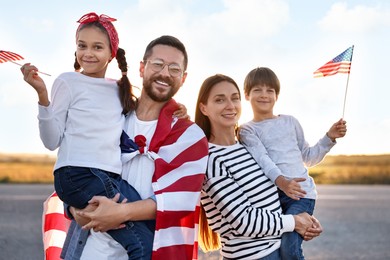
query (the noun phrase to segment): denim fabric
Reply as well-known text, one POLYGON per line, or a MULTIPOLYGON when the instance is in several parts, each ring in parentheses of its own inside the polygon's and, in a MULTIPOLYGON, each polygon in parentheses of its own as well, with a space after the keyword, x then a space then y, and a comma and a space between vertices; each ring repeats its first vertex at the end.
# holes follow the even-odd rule
MULTIPOLYGON (((114 198, 115 194, 120 193, 120 203, 125 197, 129 202, 136 201, 141 199, 137 191, 117 174, 111 173, 93 168, 67 166, 56 170, 54 173, 54 179, 55 189, 59 197, 64 203, 77 208, 84 208, 88 205, 88 201, 95 195, 105 196, 109 198, 114 198)), ((151 257, 154 233, 154 221, 137 221, 135 222, 127 222, 124 228, 107 231, 111 236, 126 249, 130 259, 150 259, 151 257)))
MULTIPOLYGON (((302 248, 303 237, 295 231, 293 232, 288 232, 283 234, 282 238, 280 251, 282 259, 294 260, 296 259, 303 260, 304 256, 302 248)), ((315 199, 308 199, 302 198, 299 200, 294 200, 289 197, 283 192, 279 189, 279 193, 283 214, 290 214, 295 215, 301 213, 306 212, 312 216, 314 211, 315 205, 315 199)))
MULTIPOLYGON (((270 254, 264 257, 257 259, 255 260, 280 260, 281 258, 279 249, 276 250, 270 254)), ((231 258, 225 258, 224 256, 223 260, 228 260, 231 258)))
POLYGON ((87 230, 82 229, 73 219, 72 221, 67 232, 66 240, 65 241, 62 249, 60 258, 66 260, 78 260, 81 258, 83 250, 90 232, 87 230))

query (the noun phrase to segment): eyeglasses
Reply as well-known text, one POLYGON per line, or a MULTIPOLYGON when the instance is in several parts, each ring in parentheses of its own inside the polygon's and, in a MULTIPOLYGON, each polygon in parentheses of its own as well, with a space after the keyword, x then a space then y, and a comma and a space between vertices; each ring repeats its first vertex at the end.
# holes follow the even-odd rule
POLYGON ((182 70, 179 64, 174 63, 168 64, 164 62, 165 61, 158 59, 154 59, 156 60, 149 60, 145 61, 148 62, 150 64, 151 68, 154 72, 161 72, 165 67, 167 64, 169 73, 172 77, 178 77, 182 75, 182 70))

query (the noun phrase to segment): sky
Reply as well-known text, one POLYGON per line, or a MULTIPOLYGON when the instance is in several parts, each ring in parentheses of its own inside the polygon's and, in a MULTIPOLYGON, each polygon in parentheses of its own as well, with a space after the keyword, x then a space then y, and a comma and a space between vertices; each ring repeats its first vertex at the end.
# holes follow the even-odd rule
MULTIPOLYGON (((312 146, 323 136, 333 123, 342 117, 347 121, 348 132, 328 154, 335 155, 353 155, 390 153, 390 114, 389 109, 390 81, 387 75, 390 40, 390 1, 384 0, 317 1, 307 0, 128 0, 106 1, 102 0, 86 1, 75 0, 61 1, 44 0, 36 1, 8 1, 0 17, 0 49, 17 53, 25 58, 20 63, 30 62, 51 76, 41 75, 50 91, 53 81, 60 73, 73 70, 77 20, 83 15, 90 12, 108 15, 117 19, 114 23, 119 35, 119 46, 125 50, 129 68, 129 78, 133 85, 140 87, 142 83, 138 69, 146 46, 151 40, 166 34, 175 36, 185 44, 189 57, 188 76, 185 83, 174 99, 186 105, 189 115, 194 119, 194 108, 200 86, 206 78, 218 73, 226 74, 234 79, 242 89, 244 78, 249 71, 257 67, 269 67, 277 74, 281 83, 281 91, 274 109, 274 114, 288 114, 298 118, 304 130, 306 139, 312 146), (354 49, 350 76, 343 74, 320 78, 313 78, 313 72, 352 45, 354 49)), ((37 115, 38 111, 36 92, 24 81, 18 65, 7 62, 0 64, 0 153, 26 153, 55 155, 56 151, 49 151, 42 145, 39 135, 37 115)), ((252 111, 248 102, 242 99, 243 110, 240 123, 252 120, 252 111)), ((106 77, 119 78, 121 74, 114 60, 109 66, 106 77)))

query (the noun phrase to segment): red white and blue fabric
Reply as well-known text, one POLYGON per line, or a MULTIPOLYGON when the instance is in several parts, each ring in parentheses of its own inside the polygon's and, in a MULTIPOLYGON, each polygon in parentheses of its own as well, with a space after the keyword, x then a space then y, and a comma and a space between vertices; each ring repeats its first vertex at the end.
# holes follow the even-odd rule
POLYGON ((71 221, 64 216, 64 208, 63 203, 54 191, 47 199, 43 204, 43 216, 42 222, 44 251, 46 260, 59 260, 61 252, 66 236, 67 231, 71 221))
POLYGON ((20 55, 9 51, 0 50, 0 63, 8 62, 8 61, 12 62, 17 60, 21 60, 25 59, 20 55))
POLYGON ((131 139, 127 140, 129 145, 125 147, 123 139, 122 148, 122 161, 131 160, 136 154, 144 153, 155 161, 155 172, 152 179, 152 186, 156 196, 157 205, 156 226, 152 259, 180 259, 187 260, 198 258, 198 240, 199 206, 200 192, 204 178, 204 174, 207 166, 208 150, 208 142, 202 130, 195 124, 188 120, 178 120, 172 117, 173 112, 178 109, 177 103, 172 99, 163 108, 160 113, 155 133, 148 147, 144 143, 141 136, 135 136, 135 143, 131 139), (171 160, 159 156, 160 151, 170 155, 171 160), (124 149, 128 149, 131 153, 125 153, 124 149), (138 150, 134 151, 138 145, 138 150))
POLYGON ((315 78, 316 77, 322 77, 334 75, 338 73, 344 73, 349 74, 351 66, 354 46, 352 46, 348 48, 343 52, 322 66, 313 73, 315 78))

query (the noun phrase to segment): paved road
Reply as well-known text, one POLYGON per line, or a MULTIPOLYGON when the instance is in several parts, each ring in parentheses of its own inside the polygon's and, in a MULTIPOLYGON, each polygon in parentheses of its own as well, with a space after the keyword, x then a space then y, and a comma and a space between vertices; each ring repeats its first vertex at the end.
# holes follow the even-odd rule
MULTIPOLYGON (((320 196, 317 202, 316 215, 320 220, 325 230, 321 236, 313 241, 304 243, 304 252, 308 260, 353 260, 358 259, 381 260, 390 259, 390 186, 355 186, 319 185, 318 188, 320 196)), ((52 185, 0 185, 0 260, 38 260, 43 259, 43 255, 41 235, 41 221, 42 203, 52 191, 52 185)), ((216 253, 200 254, 200 260, 217 260, 220 256, 216 253)))

